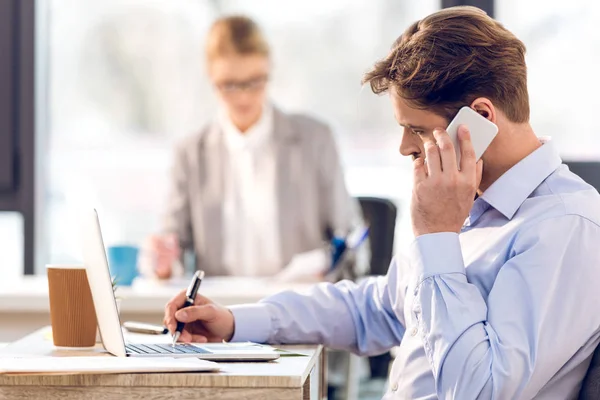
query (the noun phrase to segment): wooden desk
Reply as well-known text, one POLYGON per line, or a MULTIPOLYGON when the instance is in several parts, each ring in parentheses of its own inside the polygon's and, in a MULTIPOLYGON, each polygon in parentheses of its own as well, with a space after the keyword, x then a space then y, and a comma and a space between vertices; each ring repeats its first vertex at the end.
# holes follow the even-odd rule
MULTIPOLYGON (((59 375, 0 375, 0 399, 28 399, 32 398, 57 399, 78 399, 83 398, 87 400, 134 399, 212 399, 233 400, 262 399, 301 400, 322 398, 325 393, 324 371, 323 366, 324 359, 321 346, 281 346, 285 348, 306 355, 306 357, 284 357, 272 362, 238 363, 222 363, 222 371, 215 373, 203 373, 107 374, 103 375, 85 374, 59 375)), ((111 356, 101 348, 87 351, 72 351, 56 350, 48 336, 48 327, 34 333, 0 350, 0 355, 15 354, 54 356, 111 356)))

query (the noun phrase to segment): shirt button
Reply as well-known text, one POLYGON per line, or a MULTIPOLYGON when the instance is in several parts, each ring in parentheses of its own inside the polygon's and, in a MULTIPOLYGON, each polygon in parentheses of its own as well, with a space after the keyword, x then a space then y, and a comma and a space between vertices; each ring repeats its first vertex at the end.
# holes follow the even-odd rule
POLYGON ((411 336, 415 336, 417 334, 418 330, 418 328, 417 327, 413 327, 411 331, 411 336))
POLYGON ((394 392, 396 392, 398 389, 398 383, 394 383, 394 384, 391 390, 394 392))

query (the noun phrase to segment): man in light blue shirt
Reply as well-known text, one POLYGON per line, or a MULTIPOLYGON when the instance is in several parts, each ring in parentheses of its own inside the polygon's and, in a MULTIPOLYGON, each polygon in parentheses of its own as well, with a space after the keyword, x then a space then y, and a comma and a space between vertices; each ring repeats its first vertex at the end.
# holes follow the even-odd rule
POLYGON ((529 124, 529 109, 523 44, 507 30, 479 10, 467 7, 444 9, 410 26, 394 45, 389 55, 377 63, 365 79, 376 93, 389 92, 396 119, 403 129, 400 153, 414 159, 414 178, 411 214, 415 239, 406 255, 396 257, 385 277, 374 277, 359 283, 318 284, 308 293, 283 292, 255 304, 225 308, 199 297, 196 306, 177 311, 185 301, 182 293, 167 305, 165 322, 173 332, 177 319, 187 323, 182 341, 246 340, 275 343, 318 343, 363 354, 377 354, 399 345, 385 399, 575 399, 600 335, 600 258, 600 195, 563 165, 552 142, 538 139, 529 124), (480 161, 476 161, 468 127, 459 128, 461 160, 458 166, 452 142, 443 128, 465 104, 498 126, 500 131, 480 161))

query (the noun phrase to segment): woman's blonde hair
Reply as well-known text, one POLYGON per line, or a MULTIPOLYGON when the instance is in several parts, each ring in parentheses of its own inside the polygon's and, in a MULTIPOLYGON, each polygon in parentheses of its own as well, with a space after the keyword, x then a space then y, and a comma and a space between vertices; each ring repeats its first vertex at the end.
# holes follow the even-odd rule
POLYGON ((206 55, 208 62, 220 57, 232 55, 260 55, 268 57, 270 51, 269 46, 258 25, 248 17, 236 15, 220 18, 213 24, 208 34, 206 45, 206 55))

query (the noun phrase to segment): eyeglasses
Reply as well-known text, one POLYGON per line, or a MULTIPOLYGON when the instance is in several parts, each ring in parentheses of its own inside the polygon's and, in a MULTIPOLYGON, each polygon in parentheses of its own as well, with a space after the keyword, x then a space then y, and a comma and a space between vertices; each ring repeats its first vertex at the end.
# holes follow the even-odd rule
POLYGON ((222 93, 227 94, 231 94, 240 92, 245 91, 250 91, 252 92, 260 90, 264 88, 268 80, 268 76, 266 75, 253 78, 243 81, 226 81, 216 84, 216 86, 222 93))

